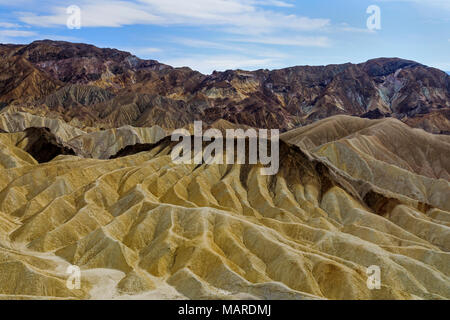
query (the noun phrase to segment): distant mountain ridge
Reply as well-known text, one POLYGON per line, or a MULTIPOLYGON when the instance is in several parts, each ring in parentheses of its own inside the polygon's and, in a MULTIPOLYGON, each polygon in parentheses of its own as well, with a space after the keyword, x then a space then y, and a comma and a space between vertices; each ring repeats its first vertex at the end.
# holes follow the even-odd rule
POLYGON ((395 117, 412 126, 424 129, 433 133, 450 133, 450 76, 444 72, 412 61, 395 58, 382 58, 370 60, 364 63, 321 66, 300 66, 276 70, 258 70, 254 71, 230 70, 205 75, 187 68, 174 68, 154 60, 141 60, 130 53, 112 49, 101 49, 91 45, 56 41, 44 40, 25 45, 0 45, 0 57, 2 73, 6 75, 0 83, 0 101, 3 113, 9 110, 28 112, 39 115, 60 118, 79 127, 98 127, 111 128, 125 125, 148 126, 158 125, 165 129, 184 127, 195 120, 202 120, 208 124, 223 119, 235 124, 287 130, 335 115, 343 114, 371 118, 395 117))
MULTIPOLYGON (((379 58, 365 63, 250 71, 232 70, 205 75, 187 68, 174 68, 152 60, 143 60, 121 51, 65 42, 38 41, 28 45, 0 45, 0 299, 209 299, 231 300, 278 299, 387 300, 450 299, 450 172, 449 77, 445 72, 399 58, 379 58), (271 176, 262 175, 263 163, 204 163, 172 161, 179 141, 172 141, 170 129, 183 127, 192 133, 194 120, 204 120, 204 127, 220 130, 255 127, 276 128, 286 131, 280 135, 277 172, 271 176), (367 267, 379 266, 383 278, 380 288, 372 291, 367 284, 367 267), (67 284, 72 277, 64 272, 74 265, 83 270, 80 287, 71 290, 67 284)), ((237 143, 230 149, 227 143, 213 153, 228 159, 239 159, 237 143)), ((270 143, 257 138, 259 155, 270 143)), ((203 148, 216 143, 204 140, 203 148)))

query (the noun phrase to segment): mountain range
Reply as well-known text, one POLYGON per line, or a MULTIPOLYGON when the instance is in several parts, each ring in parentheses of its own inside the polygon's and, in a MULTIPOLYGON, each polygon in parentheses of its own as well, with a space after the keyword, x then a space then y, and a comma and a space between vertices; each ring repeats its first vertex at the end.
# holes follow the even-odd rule
POLYGON ((0 299, 401 299, 450 299, 450 77, 445 72, 411 61, 395 58, 374 59, 365 63, 250 71, 232 70, 205 75, 187 68, 174 68, 152 60, 142 60, 126 52, 87 45, 45 40, 25 45, 0 45, 0 299), (272 176, 261 175, 261 164, 177 164, 170 158, 176 144, 169 136, 174 128, 185 128, 191 132, 194 120, 202 120, 207 128, 225 129, 280 128, 279 172, 272 176), (380 267, 381 279, 380 289, 369 289, 367 269, 372 266, 380 267), (69 288, 67 269, 74 265, 81 269, 80 288, 69 288))
POLYGON ((444 72, 415 62, 396 58, 380 58, 357 64, 295 67, 277 70, 259 70, 255 71, 231 70, 204 75, 188 68, 174 68, 152 60, 142 60, 126 52, 113 49, 101 49, 91 45, 44 40, 25 45, 0 45, 0 55, 2 78, 0 85, 0 104, 3 109, 26 112, 49 117, 62 119, 80 128, 89 127, 115 128, 123 125, 142 126, 158 125, 165 129, 173 129, 183 127, 195 120, 202 120, 209 124, 222 119, 237 124, 265 128, 276 128, 284 131, 335 115, 350 115, 373 119, 394 117, 414 127, 421 128, 432 133, 450 133, 450 76, 444 72))

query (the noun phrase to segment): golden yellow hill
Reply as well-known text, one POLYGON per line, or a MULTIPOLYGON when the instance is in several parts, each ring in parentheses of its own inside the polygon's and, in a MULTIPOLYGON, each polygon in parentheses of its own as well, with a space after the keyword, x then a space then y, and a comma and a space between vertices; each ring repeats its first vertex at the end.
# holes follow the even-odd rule
POLYGON ((334 165, 357 179, 371 183, 385 190, 389 190, 429 204, 450 210, 450 196, 448 187, 450 178, 450 137, 443 135, 433 135, 419 129, 413 129, 395 119, 370 120, 344 116, 339 116, 320 121, 312 125, 293 130, 282 135, 283 140, 305 148, 317 155, 326 158, 334 165))
POLYGON ((92 129, 85 131, 70 125, 61 120, 43 117, 21 112, 6 112, 0 114, 0 130, 6 132, 0 135, 0 141, 3 139, 10 142, 13 147, 25 148, 29 139, 24 131, 34 128, 47 128, 49 132, 53 135, 55 140, 66 147, 71 149, 78 155, 87 158, 94 158, 107 159, 114 155, 119 151, 127 146, 142 143, 148 143, 153 144, 165 137, 168 133, 159 126, 155 126, 148 128, 125 126, 118 128, 104 130, 92 129), (5 133, 15 133, 13 134, 5 134, 5 133))
MULTIPOLYGON (((275 176, 262 176, 258 165, 196 165, 176 164, 171 161, 170 152, 173 146, 169 139, 165 139, 148 151, 112 160, 87 159, 71 156, 60 156, 45 164, 30 164, 0 169, 0 278, 0 295, 4 298, 157 298, 230 299, 253 298, 290 299, 326 298, 331 299, 450 299, 450 213, 448 207, 449 183, 443 179, 436 188, 427 189, 426 202, 403 193, 380 188, 374 183, 355 178, 325 160, 291 145, 281 143, 280 172, 275 176), (66 269, 71 263, 82 268, 82 285, 80 290, 69 290, 65 285, 66 269), (382 286, 380 290, 368 290, 366 269, 374 264, 381 268, 382 286)), ((410 171, 399 169, 397 179, 410 179, 410 171)))

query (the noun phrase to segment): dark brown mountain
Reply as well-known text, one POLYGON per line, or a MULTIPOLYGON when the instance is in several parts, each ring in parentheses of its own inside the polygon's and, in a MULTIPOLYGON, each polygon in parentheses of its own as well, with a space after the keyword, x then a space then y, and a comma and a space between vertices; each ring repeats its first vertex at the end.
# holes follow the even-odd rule
POLYGON ((75 152, 69 147, 64 145, 48 128, 38 128, 33 127, 25 129, 25 135, 24 140, 27 140, 23 150, 31 155, 40 163, 44 163, 50 161, 59 155, 75 155, 75 152))
POLYGON ((53 92, 63 85, 63 83, 53 78, 48 74, 32 65, 29 61, 19 56, 15 56, 11 57, 1 58, 0 69, 0 101, 3 105, 3 107, 11 102, 18 100, 25 102, 28 101, 34 101, 47 95, 53 92))
POLYGON ((126 124, 137 126, 150 126, 156 124, 168 129, 186 126, 197 118, 210 124, 221 119, 237 124, 286 130, 334 115, 342 114, 371 118, 395 117, 411 125, 435 133, 450 133, 450 76, 444 72, 415 62, 396 58, 384 58, 371 60, 365 63, 322 66, 303 66, 270 71, 266 70, 249 71, 233 70, 205 75, 187 68, 173 68, 153 60, 142 60, 128 53, 114 49, 101 49, 91 45, 44 40, 34 42, 29 45, 0 45, 0 54, 2 77, 0 84, 0 103, 3 111, 11 109, 60 118, 69 121, 73 119, 81 126, 115 127, 126 124))

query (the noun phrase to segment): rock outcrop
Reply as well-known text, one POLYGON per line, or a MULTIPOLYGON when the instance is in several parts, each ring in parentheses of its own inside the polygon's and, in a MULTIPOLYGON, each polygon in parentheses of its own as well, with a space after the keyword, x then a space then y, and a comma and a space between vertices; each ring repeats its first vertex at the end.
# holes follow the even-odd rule
MULTIPOLYGON (((412 61, 393 58, 374 59, 365 63, 250 71, 232 70, 205 75, 187 68, 175 68, 150 60, 142 60, 126 52, 87 45, 45 40, 25 45, 0 45, 0 253, 0 299, 440 299, 450 298, 450 75, 412 61), (281 129, 279 172, 272 176, 262 175, 262 164, 210 164, 178 163, 170 156, 178 142, 170 140, 172 129, 183 128, 193 134, 193 121, 203 120, 203 129, 214 128, 222 132, 228 129, 270 128, 281 129), (367 267, 378 266, 381 271, 381 289, 370 290, 367 285, 367 267), (81 288, 72 290, 67 285, 69 265, 81 268, 81 288)), ((224 148, 223 156, 232 150, 224 148)))
MULTIPOLYGON (((169 155, 175 143, 164 139, 143 151, 109 160, 88 159, 62 155, 45 164, 33 164, 0 170, 0 218, 3 222, 0 231, 0 268, 15 276, 0 277, 1 297, 92 298, 148 298, 237 299, 241 298, 288 299, 450 299, 450 290, 448 253, 450 249, 450 186, 448 181, 430 178, 436 185, 427 189, 425 198, 398 187, 412 183, 423 189, 424 176, 396 167, 397 190, 384 189, 379 186, 375 164, 369 164, 375 178, 371 180, 355 174, 346 161, 346 154, 332 154, 321 151, 328 144, 349 140, 352 134, 357 137, 353 144, 366 139, 365 130, 374 130, 387 121, 356 119, 354 128, 344 125, 349 119, 339 117, 324 131, 321 123, 293 136, 311 142, 311 151, 282 142, 280 146, 280 171, 274 176, 261 176, 261 165, 215 165, 175 164, 169 155), (65 269, 70 263, 82 268, 82 285, 80 290, 70 291, 63 285, 65 269), (368 290, 366 268, 372 265, 380 266, 382 273, 381 290, 368 290), (24 277, 36 279, 24 286, 24 277)), ((354 152, 353 169, 367 160, 360 145, 354 152)), ((398 126, 388 120, 385 126, 398 126)), ((434 140, 435 148, 440 147, 440 142, 434 140)), ((442 174, 448 168, 442 163, 442 174)))
POLYGON ((155 125, 171 130, 183 127, 195 120, 203 120, 209 125, 222 119, 238 125, 287 130, 338 114, 375 118, 394 117, 413 126, 435 133, 450 133, 448 110, 450 106, 450 76, 444 72, 415 62, 396 58, 379 58, 362 63, 311 67, 301 66, 271 71, 267 70, 248 71, 232 70, 205 75, 187 68, 173 68, 153 60, 142 60, 128 53, 112 49, 101 49, 90 45, 48 41, 35 41, 29 45, 1 46, 2 73, 9 74, 14 77, 0 83, 0 100, 4 105, 1 109, 20 111, 46 116, 57 117, 80 127, 116 128, 125 125, 149 127, 155 125))
MULTIPOLYGON (((149 143, 154 144, 169 134, 159 126, 154 126, 150 128, 125 126, 118 128, 104 130, 100 130, 92 128, 87 132, 72 126, 61 120, 42 117, 20 112, 16 113, 8 113, 0 114, 0 128, 3 132, 18 133, 15 135, 8 135, 20 140, 11 143, 29 152, 34 156, 39 157, 40 151, 31 152, 31 149, 38 145, 35 144, 45 135, 44 141, 50 139, 54 141, 50 144, 58 145, 66 149, 60 154, 75 154, 82 157, 90 158, 107 159, 125 147, 139 143, 149 143)), ((45 148, 37 148, 46 153, 45 148)))

